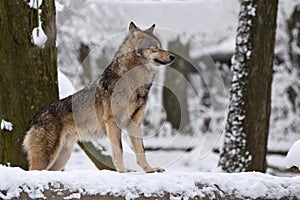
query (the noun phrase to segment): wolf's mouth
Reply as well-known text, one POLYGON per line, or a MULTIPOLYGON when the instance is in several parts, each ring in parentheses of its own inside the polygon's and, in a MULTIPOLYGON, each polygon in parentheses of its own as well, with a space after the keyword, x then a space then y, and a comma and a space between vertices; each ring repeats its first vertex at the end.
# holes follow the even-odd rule
POLYGON ((157 64, 158 63, 162 65, 166 65, 170 63, 171 62, 164 62, 160 60, 155 58, 154 60, 157 64))

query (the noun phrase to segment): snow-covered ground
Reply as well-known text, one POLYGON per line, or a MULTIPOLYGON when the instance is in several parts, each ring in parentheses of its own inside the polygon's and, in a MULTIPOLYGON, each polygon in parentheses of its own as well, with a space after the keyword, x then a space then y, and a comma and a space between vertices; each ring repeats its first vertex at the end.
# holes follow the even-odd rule
POLYGON ((230 195, 231 198, 253 199, 257 198, 278 199, 284 198, 299 199, 300 195, 299 184, 300 186, 300 177, 286 178, 281 178, 255 172, 249 173, 228 174, 226 173, 190 173, 181 171, 149 174, 139 173, 127 173, 125 174, 103 170, 101 171, 91 171, 87 170, 83 171, 56 172, 46 171, 32 171, 28 172, 19 168, 15 168, 0 166, 0 199, 9 199, 20 196, 21 192, 28 194, 30 198, 44 198, 43 191, 51 189, 59 195, 62 195, 64 190, 69 190, 69 195, 64 199, 78 199, 86 195, 94 195, 98 194, 102 195, 123 196, 127 199, 135 198, 141 195, 148 197, 153 195, 158 196, 162 196, 169 192, 170 198, 174 198, 203 197, 206 195, 212 199, 216 198, 215 190, 220 191, 220 196, 225 198, 225 194, 230 195))
MULTIPOLYGON (((201 154, 200 148, 195 148, 197 149, 190 152, 186 152, 181 150, 175 150, 169 151, 164 150, 146 151, 146 155, 148 160, 151 165, 155 166, 159 166, 164 168, 168 171, 174 171, 197 172, 218 172, 221 170, 218 168, 219 154, 212 151, 205 155, 201 154)), ((300 173, 293 173, 286 171, 286 167, 298 166, 297 163, 300 156, 295 156, 299 152, 295 150, 293 160, 286 162, 289 164, 287 165, 285 160, 287 155, 272 154, 267 156, 267 163, 269 167, 267 171, 268 174, 284 177, 300 176, 300 173)), ((65 171, 80 170, 98 170, 96 167, 83 151, 76 145, 70 159, 65 168, 65 171)), ((133 169, 142 172, 142 170, 136 163, 135 155, 127 143, 123 144, 125 150, 124 157, 124 161, 127 168, 133 169)), ((109 148, 109 144, 104 147, 109 148)))
MULTIPOLYGON (((176 150, 170 151, 166 151, 159 150, 155 151, 146 151, 146 155, 149 162, 152 166, 157 166, 162 167, 168 171, 175 171, 179 170, 189 172, 205 172, 218 171, 217 167, 219 155, 215 153, 211 153, 204 157, 201 157, 199 152, 185 152, 176 150)), ((68 163, 65 168, 65 171, 80 170, 98 170, 95 165, 94 165, 80 148, 77 145, 74 150, 68 163)), ((127 168, 136 170, 142 173, 142 169, 136 164, 135 154, 131 151, 125 151, 124 156, 124 161, 127 168)))

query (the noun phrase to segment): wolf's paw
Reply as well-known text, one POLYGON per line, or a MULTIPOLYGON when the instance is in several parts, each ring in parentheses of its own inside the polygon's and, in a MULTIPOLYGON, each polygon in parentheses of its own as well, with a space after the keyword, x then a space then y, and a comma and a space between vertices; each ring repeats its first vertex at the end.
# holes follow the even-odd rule
POLYGON ((166 171, 164 169, 159 167, 154 167, 156 168, 147 168, 144 170, 147 174, 148 173, 161 172, 159 173, 166 171))

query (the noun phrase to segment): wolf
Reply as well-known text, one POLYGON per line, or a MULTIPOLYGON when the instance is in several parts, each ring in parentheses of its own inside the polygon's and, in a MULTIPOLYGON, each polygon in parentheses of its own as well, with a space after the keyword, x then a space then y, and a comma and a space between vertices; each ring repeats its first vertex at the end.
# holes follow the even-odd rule
POLYGON ((124 165, 121 137, 122 131, 128 134, 135 153, 138 165, 146 172, 161 172, 165 169, 158 167, 151 167, 146 158, 143 144, 141 124, 146 106, 147 98, 156 70, 162 65, 169 65, 174 61, 175 57, 172 53, 161 48, 161 43, 153 33, 156 24, 145 30, 141 30, 132 21, 129 26, 129 32, 126 38, 115 55, 111 63, 99 77, 87 87, 74 94, 53 103, 45 107, 33 117, 23 142, 23 146, 26 153, 29 164, 29 170, 62 170, 69 159, 74 145, 78 141, 88 141, 107 136, 112 146, 112 160, 115 167, 118 172, 128 172, 124 165))

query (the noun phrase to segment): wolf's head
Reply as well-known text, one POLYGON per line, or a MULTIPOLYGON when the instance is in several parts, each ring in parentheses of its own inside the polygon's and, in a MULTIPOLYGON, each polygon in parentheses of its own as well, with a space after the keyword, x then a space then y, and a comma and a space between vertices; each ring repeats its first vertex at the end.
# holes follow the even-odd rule
POLYGON ((136 26, 132 21, 129 26, 129 35, 126 43, 127 47, 136 52, 136 54, 156 66, 161 65, 166 65, 170 64, 174 61, 175 57, 173 54, 168 51, 162 49, 160 41, 153 35, 154 27, 155 29, 155 24, 154 24, 149 28, 145 30, 142 30, 136 26))

